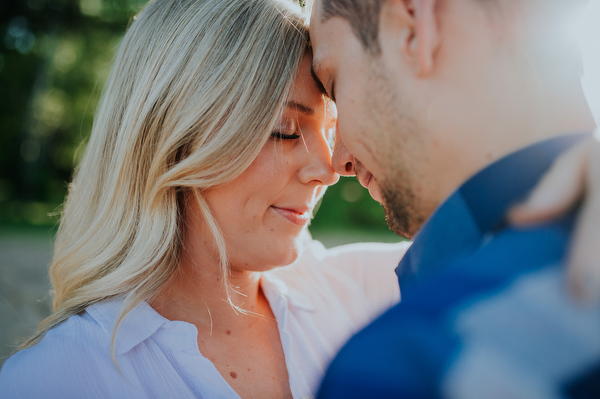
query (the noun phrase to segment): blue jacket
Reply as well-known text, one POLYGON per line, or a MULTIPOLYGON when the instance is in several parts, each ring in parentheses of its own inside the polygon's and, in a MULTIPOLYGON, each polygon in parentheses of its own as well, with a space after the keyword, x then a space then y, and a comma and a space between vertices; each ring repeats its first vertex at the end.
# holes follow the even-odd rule
POLYGON ((576 213, 547 224, 525 229, 515 229, 505 224, 504 216, 508 208, 527 194, 559 154, 587 135, 571 134, 544 141, 509 155, 481 171, 466 182, 437 209, 416 236, 413 244, 397 268, 403 300, 350 340, 332 363, 321 386, 318 398, 600 398, 600 307, 580 307, 572 302, 566 290, 563 262, 576 213))

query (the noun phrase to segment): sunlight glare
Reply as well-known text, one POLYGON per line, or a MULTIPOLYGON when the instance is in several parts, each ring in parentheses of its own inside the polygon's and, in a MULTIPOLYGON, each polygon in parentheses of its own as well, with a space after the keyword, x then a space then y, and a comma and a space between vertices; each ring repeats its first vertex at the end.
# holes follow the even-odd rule
POLYGON ((584 72, 582 79, 582 84, 592 112, 596 121, 600 126, 600 0, 591 0, 582 22, 580 33, 584 72))

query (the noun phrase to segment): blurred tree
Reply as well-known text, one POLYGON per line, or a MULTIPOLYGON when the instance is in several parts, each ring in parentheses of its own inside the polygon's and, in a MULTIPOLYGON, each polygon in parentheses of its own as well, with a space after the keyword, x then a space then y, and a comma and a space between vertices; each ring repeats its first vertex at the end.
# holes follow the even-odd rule
POLYGON ((132 17, 144 2, 135 0, 14 0, 0 3, 0 119, 0 220, 38 224, 52 222, 45 215, 62 201, 76 158, 76 151, 82 141, 86 139, 91 129, 93 113, 115 47, 132 17))

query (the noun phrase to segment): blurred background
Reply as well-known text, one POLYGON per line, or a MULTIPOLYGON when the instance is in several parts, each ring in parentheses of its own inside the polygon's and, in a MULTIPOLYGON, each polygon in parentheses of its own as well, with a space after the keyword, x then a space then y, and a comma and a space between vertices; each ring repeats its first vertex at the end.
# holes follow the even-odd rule
MULTIPOLYGON (((53 237, 58 221, 56 214, 64 197, 74 167, 80 158, 84 143, 91 129, 94 111, 114 52, 129 23, 146 0, 0 0, 0 366, 17 345, 50 311, 49 285, 46 270, 51 258, 53 237)), ((353 178, 342 178, 339 183, 329 189, 311 226, 312 235, 329 246, 356 241, 396 241, 400 240, 386 226, 381 208, 353 178)), ((586 65, 583 82, 593 109, 599 116, 600 99, 600 0, 593 0, 586 21, 579 26, 586 65)))

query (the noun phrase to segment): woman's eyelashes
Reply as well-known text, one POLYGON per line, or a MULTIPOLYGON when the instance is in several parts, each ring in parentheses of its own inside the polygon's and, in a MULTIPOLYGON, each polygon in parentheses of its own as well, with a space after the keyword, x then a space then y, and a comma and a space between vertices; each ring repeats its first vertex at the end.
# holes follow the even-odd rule
POLYGON ((294 140, 300 138, 301 134, 296 132, 299 132, 299 124, 296 118, 284 117, 278 122, 271 133, 271 137, 276 140, 294 140))
POLYGON ((301 137, 301 135, 297 133, 289 134, 278 131, 274 131, 271 133, 271 137, 275 139, 284 140, 293 140, 297 139, 301 137))

